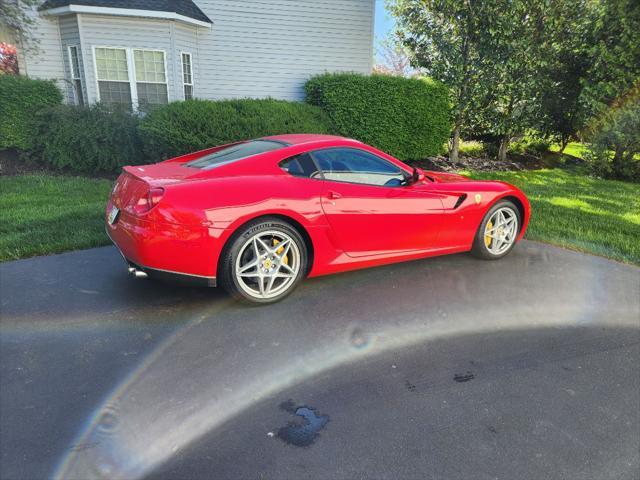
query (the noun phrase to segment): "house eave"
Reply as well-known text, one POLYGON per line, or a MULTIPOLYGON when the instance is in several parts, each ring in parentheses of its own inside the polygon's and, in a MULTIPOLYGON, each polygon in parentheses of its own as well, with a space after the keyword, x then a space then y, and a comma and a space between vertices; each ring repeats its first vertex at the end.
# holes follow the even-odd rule
POLYGON ((70 5, 43 10, 40 13, 44 15, 58 16, 75 13, 103 15, 124 16, 140 17, 178 21, 192 25, 210 28, 212 24, 173 12, 158 11, 137 9, 131 9, 80 5, 70 4, 70 5))

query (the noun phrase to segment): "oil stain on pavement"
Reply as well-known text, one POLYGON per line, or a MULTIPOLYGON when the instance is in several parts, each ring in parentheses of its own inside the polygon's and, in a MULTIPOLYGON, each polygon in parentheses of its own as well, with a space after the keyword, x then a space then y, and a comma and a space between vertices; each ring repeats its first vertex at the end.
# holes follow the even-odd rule
POLYGON ((467 382, 475 378, 475 376, 472 372, 468 371, 464 374, 455 374, 453 378, 456 382, 460 383, 467 382))
POLYGON ((286 443, 294 446, 303 447, 307 447, 313 444, 319 436, 319 432, 326 426, 329 421, 329 415, 319 415, 314 408, 306 406, 296 406, 292 399, 280 404, 280 408, 302 419, 302 421, 298 420, 290 422, 285 426, 279 429, 277 433, 277 437, 286 443))

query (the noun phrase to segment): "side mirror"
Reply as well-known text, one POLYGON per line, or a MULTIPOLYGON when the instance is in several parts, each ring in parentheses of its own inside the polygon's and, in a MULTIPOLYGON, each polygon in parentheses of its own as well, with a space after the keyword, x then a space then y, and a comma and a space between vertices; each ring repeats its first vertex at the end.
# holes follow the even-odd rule
POLYGON ((411 184, 422 182, 425 180, 425 174, 423 170, 419 168, 414 167, 411 179, 411 184))

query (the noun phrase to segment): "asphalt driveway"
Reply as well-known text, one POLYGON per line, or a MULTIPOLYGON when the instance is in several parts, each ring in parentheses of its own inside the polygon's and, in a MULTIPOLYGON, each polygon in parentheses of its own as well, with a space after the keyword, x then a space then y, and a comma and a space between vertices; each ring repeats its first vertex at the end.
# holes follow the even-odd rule
POLYGON ((1 479, 74 478, 444 478, 560 478, 637 479, 640 475, 640 269, 532 242, 523 242, 505 260, 485 262, 457 255, 308 280, 291 297, 276 305, 255 308, 236 305, 218 290, 188 288, 127 277, 119 253, 110 247, 0 264, 1 337, 0 342, 0 475, 1 479))

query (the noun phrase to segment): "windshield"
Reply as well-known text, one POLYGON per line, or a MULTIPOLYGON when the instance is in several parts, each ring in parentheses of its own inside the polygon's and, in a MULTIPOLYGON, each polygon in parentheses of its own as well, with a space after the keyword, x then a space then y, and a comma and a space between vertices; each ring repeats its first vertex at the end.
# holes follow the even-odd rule
POLYGON ((195 168, 206 169, 210 169, 220 165, 225 164, 246 158, 251 156, 286 147, 287 143, 270 140, 254 140, 238 144, 235 144, 193 161, 185 164, 186 166, 195 168))

